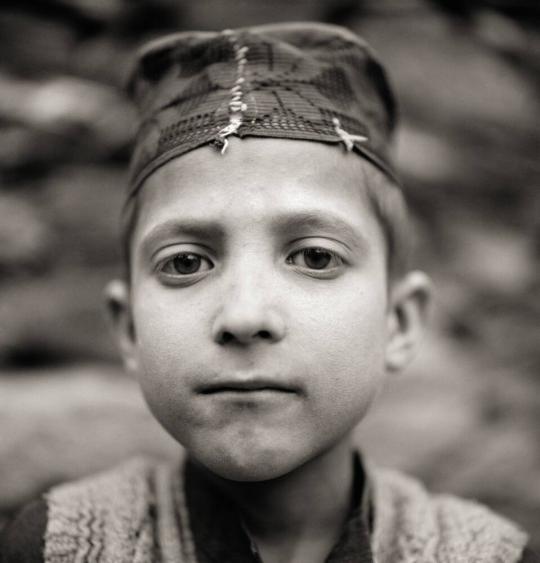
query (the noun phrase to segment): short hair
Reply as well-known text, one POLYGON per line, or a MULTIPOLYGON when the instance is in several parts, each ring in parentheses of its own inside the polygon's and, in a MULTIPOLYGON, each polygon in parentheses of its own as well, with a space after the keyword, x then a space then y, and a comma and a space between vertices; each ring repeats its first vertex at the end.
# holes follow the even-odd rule
POLYGON ((407 201, 402 187, 368 162, 367 166, 361 167, 364 171, 364 184, 368 202, 383 231, 386 244, 386 261, 388 280, 394 281, 400 278, 410 269, 411 263, 412 238, 411 225, 407 201))
MULTIPOLYGON (((362 167, 363 173, 362 183, 364 187, 369 206, 380 224, 386 243, 386 263, 388 279, 391 283, 406 273, 410 264, 411 236, 407 205, 403 188, 366 160, 366 165, 362 167)), ((139 191, 129 199, 124 208, 121 223, 121 244, 124 278, 129 283, 131 279, 131 241, 139 216, 142 187, 139 191)))

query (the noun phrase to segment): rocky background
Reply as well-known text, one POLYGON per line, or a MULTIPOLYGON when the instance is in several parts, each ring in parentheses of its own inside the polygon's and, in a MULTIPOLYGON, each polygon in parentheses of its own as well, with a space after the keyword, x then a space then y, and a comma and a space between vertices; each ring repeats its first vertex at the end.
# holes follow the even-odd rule
POLYGON ((122 373, 103 314, 101 292, 105 282, 119 271, 118 217, 133 128, 133 113, 122 91, 134 49, 147 39, 178 29, 216 29, 282 20, 319 20, 344 24, 368 37, 388 67, 402 105, 402 128, 398 141, 398 157, 418 227, 417 261, 433 275, 438 292, 425 347, 407 374, 393 382, 357 436, 374 458, 420 476, 432 488, 477 498, 521 523, 531 533, 535 547, 540 549, 540 341, 539 337, 540 181, 540 7, 536 1, 468 0, 196 0, 6 0, 0 14, 0 524, 23 503, 57 482, 95 471, 139 452, 174 457, 177 448, 147 414, 133 382, 122 373))

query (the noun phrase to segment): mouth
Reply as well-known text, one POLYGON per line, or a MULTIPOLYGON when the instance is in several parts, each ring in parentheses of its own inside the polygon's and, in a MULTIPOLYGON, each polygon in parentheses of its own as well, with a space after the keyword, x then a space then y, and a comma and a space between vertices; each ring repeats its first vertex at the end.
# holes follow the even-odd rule
POLYGON ((269 379, 256 378, 258 379, 228 379, 220 380, 203 385, 201 385, 197 390, 199 394, 208 395, 223 393, 233 393, 252 394, 268 392, 295 394, 299 393, 299 388, 289 384, 269 379))

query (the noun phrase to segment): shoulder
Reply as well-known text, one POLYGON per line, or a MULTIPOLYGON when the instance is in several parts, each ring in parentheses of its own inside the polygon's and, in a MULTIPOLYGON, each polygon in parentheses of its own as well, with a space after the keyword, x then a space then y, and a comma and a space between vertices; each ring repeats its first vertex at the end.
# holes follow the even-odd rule
POLYGON ((45 495, 48 507, 48 519, 45 536, 45 555, 48 560, 75 560, 83 554, 98 554, 106 560, 117 561, 129 561, 135 552, 145 560, 152 560, 154 515, 156 498, 160 494, 158 489, 169 483, 175 473, 172 465, 146 458, 135 458, 106 471, 69 483, 54 488, 45 495))
POLYGON ((523 552, 522 557, 519 562, 520 563, 540 563, 540 557, 537 552, 534 551, 528 547, 526 547, 523 552))
POLYGON ((145 458, 133 458, 114 467, 79 479, 56 486, 45 494, 49 507, 62 504, 66 509, 77 506, 82 510, 81 501, 104 503, 111 505, 126 502, 142 496, 147 491, 154 473, 159 470, 160 464, 153 460, 145 458))
POLYGON ((105 556, 109 550, 116 555, 109 560, 129 560, 134 550, 142 554, 152 549, 150 543, 153 512, 156 498, 160 493, 157 489, 171 486, 174 477, 177 473, 177 465, 144 458, 134 458, 111 469, 54 487, 39 499, 27 505, 2 531, 0 538, 0 563, 36 562, 58 558, 58 560, 76 560, 79 553, 100 553, 105 556))
POLYGON ((40 563, 43 559, 44 539, 47 520, 47 508, 46 501, 42 498, 30 502, 24 506, 8 525, 1 531, 0 538, 0 561, 3 563, 40 563))
POLYGON ((403 553, 414 553, 418 560, 434 560, 444 562, 458 560, 492 561, 501 560, 510 563, 518 563, 529 538, 518 526, 479 503, 458 498, 451 495, 431 495, 420 482, 396 471, 374 468, 370 468, 369 473, 372 484, 375 509, 374 544, 381 561, 404 562, 408 560, 403 553))

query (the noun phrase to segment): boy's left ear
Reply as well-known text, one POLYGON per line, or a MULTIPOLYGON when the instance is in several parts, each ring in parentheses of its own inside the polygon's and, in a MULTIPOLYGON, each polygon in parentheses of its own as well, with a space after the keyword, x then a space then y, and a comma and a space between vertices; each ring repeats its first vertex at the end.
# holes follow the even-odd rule
POLYGON ((386 349, 386 367, 388 372, 396 372, 405 368, 414 357, 425 324, 431 298, 431 281, 425 273, 420 271, 411 271, 398 281, 394 282, 390 292, 388 318, 388 332, 389 336, 386 349))

